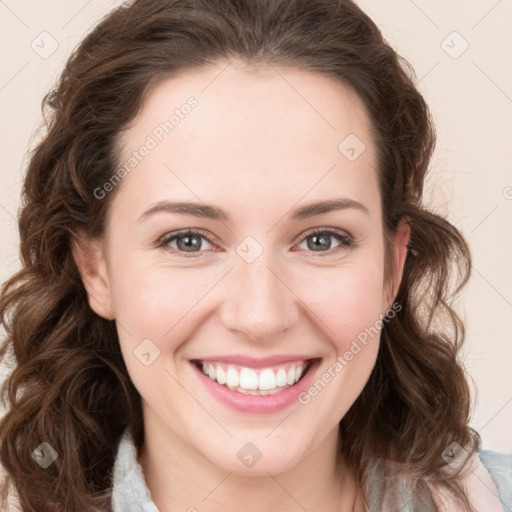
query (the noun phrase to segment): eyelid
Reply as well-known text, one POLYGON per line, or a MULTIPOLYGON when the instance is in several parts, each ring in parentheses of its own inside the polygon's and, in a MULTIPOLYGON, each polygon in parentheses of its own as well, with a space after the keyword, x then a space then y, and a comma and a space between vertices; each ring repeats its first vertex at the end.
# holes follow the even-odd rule
POLYGON ((327 234, 338 236, 345 239, 348 241, 355 243, 355 238, 347 231, 336 228, 326 227, 315 228, 317 227, 307 230, 299 236, 299 242, 301 242, 307 237, 317 233, 329 233, 327 234))
POLYGON ((325 251, 305 251, 314 255, 314 257, 328 257, 339 253, 345 250, 357 248, 358 243, 354 236, 347 231, 336 228, 327 227, 319 228, 315 227, 301 234, 297 244, 303 243, 309 237, 316 234, 326 234, 339 240, 339 245, 335 247, 332 247, 325 251))
POLYGON ((173 253, 184 254, 186 258, 195 255, 199 255, 204 251, 192 252, 187 254, 185 251, 179 251, 175 249, 169 248, 167 244, 168 244, 181 236, 190 235, 200 235, 209 243, 213 245, 218 245, 213 236, 208 232, 202 229, 198 228, 187 228, 175 231, 166 233, 157 239, 152 245, 157 248, 163 248, 163 249, 173 253))

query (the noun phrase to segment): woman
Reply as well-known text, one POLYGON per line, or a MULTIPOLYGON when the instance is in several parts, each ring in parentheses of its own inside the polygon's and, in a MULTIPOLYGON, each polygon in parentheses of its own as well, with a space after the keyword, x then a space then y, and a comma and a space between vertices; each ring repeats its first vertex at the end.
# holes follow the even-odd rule
POLYGON ((10 409, 1 422, 0 459, 13 486, 22 511, 139 511, 210 510, 296 510, 355 511, 500 510, 511 506, 509 456, 480 449, 479 434, 469 427, 469 389, 457 356, 464 337, 464 325, 450 305, 450 280, 455 267, 456 294, 469 279, 470 251, 459 230, 421 205, 423 183, 434 144, 434 131, 426 104, 415 88, 407 66, 385 42, 374 23, 352 2, 316 0, 271 1, 137 0, 112 12, 86 37, 68 63, 56 89, 47 96, 49 131, 32 155, 24 185, 20 229, 23 269, 4 285, 0 306, 7 334, 2 354, 12 350, 17 365, 6 383, 10 409))

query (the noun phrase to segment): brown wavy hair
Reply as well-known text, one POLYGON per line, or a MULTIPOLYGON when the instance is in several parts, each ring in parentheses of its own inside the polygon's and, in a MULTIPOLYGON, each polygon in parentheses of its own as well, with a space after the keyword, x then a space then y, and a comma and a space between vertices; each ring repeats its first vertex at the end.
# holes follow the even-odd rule
POLYGON ((22 269, 3 284, 0 302, 1 321, 7 333, 0 352, 1 360, 13 357, 13 369, 1 388, 7 411, 0 423, 0 461, 8 475, 3 490, 13 483, 23 511, 110 511, 112 471, 118 441, 124 429, 130 429, 139 449, 144 439, 140 396, 129 378, 119 347, 115 323, 93 313, 72 254, 72 243, 79 232, 102 238, 109 204, 119 187, 99 201, 92 192, 109 181, 120 164, 117 137, 138 114, 145 96, 159 82, 188 70, 197 70, 225 58, 294 67, 333 78, 351 86, 361 98, 368 112, 378 153, 378 169, 386 252, 386 276, 391 271, 390 245, 400 219, 407 219, 412 231, 401 285, 395 297, 403 310, 383 326, 376 365, 365 388, 340 423, 340 454, 354 471, 362 489, 367 482, 369 462, 377 456, 400 465, 403 474, 450 491, 473 511, 456 471, 447 474, 441 452, 455 440, 472 455, 480 448, 481 438, 468 424, 471 405, 467 377, 458 355, 464 339, 464 327, 451 302, 470 277, 471 253, 461 233, 445 218, 427 209, 422 199, 424 181, 435 143, 435 133, 427 105, 415 86, 413 70, 384 39, 373 21, 350 0, 136 0, 109 13, 83 40, 70 57, 55 87, 43 98, 44 136, 32 151, 24 181, 19 219, 22 269), (52 465, 43 471, 30 454, 44 440, 60 454, 52 465))

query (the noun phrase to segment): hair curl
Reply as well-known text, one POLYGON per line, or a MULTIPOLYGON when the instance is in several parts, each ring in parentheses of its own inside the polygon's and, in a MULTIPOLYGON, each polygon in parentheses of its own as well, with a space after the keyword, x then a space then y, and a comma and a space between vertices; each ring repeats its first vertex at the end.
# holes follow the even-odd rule
POLYGON ((129 378, 121 353, 115 323, 100 317, 92 311, 72 254, 72 241, 80 231, 97 238, 103 235, 108 207, 116 191, 99 201, 92 192, 110 179, 120 160, 116 144, 119 134, 136 116, 147 93, 159 82, 186 70, 196 70, 225 58, 240 58, 251 64, 270 63, 299 68, 333 78, 351 86, 361 98, 370 117, 379 157, 379 181, 387 256, 386 276, 391 270, 390 245, 399 220, 406 217, 411 227, 411 237, 401 284, 396 297, 403 310, 383 328, 377 362, 365 388, 340 423, 340 452, 364 488, 369 461, 377 456, 400 464, 404 473, 451 491, 473 510, 455 472, 447 476, 440 453, 455 440, 472 455, 480 446, 480 437, 469 425, 470 393, 463 367, 457 356, 464 339, 464 325, 451 304, 452 292, 455 296, 469 279, 471 260, 469 248, 461 233, 446 219, 428 210, 422 203, 423 184, 435 142, 433 125, 427 106, 415 86, 411 67, 386 43, 376 25, 350 0, 137 0, 113 10, 85 37, 68 61, 55 87, 43 99, 46 134, 32 151, 24 182, 19 220, 22 269, 4 283, 0 300, 0 319, 7 333, 0 352, 2 360, 11 352, 16 365, 2 387, 2 398, 9 407, 0 424, 0 461, 14 484, 22 511, 110 510, 110 490, 117 443, 126 427, 130 429, 139 448, 143 442, 141 399, 129 378), (30 452, 45 440, 62 456, 42 472, 30 452), (447 285, 456 279, 453 292, 447 285))

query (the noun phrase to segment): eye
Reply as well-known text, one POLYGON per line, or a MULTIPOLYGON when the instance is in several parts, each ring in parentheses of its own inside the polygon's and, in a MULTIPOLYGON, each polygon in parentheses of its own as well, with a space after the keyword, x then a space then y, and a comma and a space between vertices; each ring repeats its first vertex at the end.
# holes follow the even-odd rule
MULTIPOLYGON (((307 249, 313 252, 319 252, 331 254, 333 252, 337 252, 344 249, 355 246, 355 242, 352 236, 347 233, 330 228, 325 228, 321 229, 316 229, 307 233, 302 239, 301 243, 306 243, 307 249), (332 249, 331 245, 331 239, 334 238, 340 243, 332 249)), ((324 254, 319 255, 324 257, 324 254)))
POLYGON ((208 244, 212 244, 205 232, 188 230, 183 230, 174 233, 165 235, 156 242, 156 246, 162 248, 171 250, 171 252, 188 253, 184 256, 192 256, 192 253, 203 252, 200 250, 204 245, 204 240, 208 244), (176 242, 176 246, 174 247, 170 245, 176 242))

